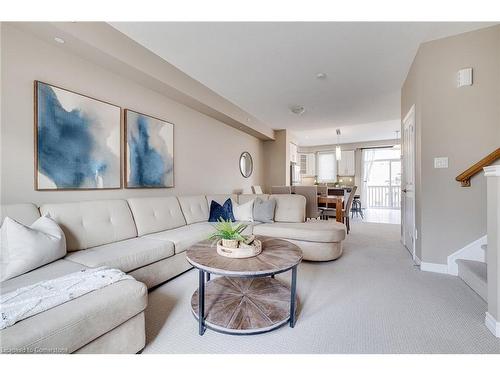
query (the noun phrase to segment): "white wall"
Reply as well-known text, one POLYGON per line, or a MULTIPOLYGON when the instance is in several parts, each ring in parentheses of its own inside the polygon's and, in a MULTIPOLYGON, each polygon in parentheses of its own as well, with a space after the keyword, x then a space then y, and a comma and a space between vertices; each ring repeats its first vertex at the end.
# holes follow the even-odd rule
POLYGON ((414 103, 416 110, 416 223, 418 234, 416 245, 417 255, 422 261, 445 264, 449 255, 486 234, 486 179, 482 172, 471 179, 471 187, 461 187, 455 177, 488 154, 500 146, 500 25, 422 44, 412 65, 402 89, 401 114, 403 118, 414 103), (465 67, 473 67, 473 86, 456 88, 456 75, 458 70, 465 67), (449 169, 434 169, 432 160, 436 157, 449 157, 449 169))
POLYGON ((152 196, 207 193, 219 193, 239 191, 252 185, 264 183, 263 142, 258 139, 184 106, 166 97, 70 52, 65 47, 43 41, 34 35, 18 29, 15 24, 1 24, 1 106, 3 110, 1 114, 1 203, 30 202, 38 203, 49 202, 152 196), (94 191, 40 192, 34 190, 34 113, 33 80, 39 80, 104 100, 122 107, 136 110, 174 123, 175 177, 175 189, 146 189, 94 191), (238 159, 242 151, 250 151, 254 160, 254 173, 248 180, 242 177, 238 168, 238 159))
POLYGON ((265 178, 264 190, 270 193, 272 186, 290 185, 290 152, 289 145, 292 140, 290 132, 285 129, 280 130, 275 130, 275 141, 264 141, 265 178))

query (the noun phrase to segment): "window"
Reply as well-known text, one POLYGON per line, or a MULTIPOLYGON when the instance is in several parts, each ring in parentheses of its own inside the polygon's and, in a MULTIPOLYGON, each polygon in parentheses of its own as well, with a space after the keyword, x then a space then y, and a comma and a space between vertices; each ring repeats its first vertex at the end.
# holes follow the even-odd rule
POLYGON ((305 154, 300 154, 300 160, 299 158, 300 164, 300 174, 304 174, 303 175, 307 174, 307 155, 305 154))
POLYGON ((337 165, 335 153, 333 152, 323 153, 318 153, 318 182, 333 182, 337 180, 337 165))
POLYGON ((393 159, 400 159, 401 155, 400 149, 390 148, 376 148, 372 149, 364 149, 364 161, 384 160, 393 159))
POLYGON ((364 149, 363 152, 364 165, 362 194, 365 198, 365 203, 368 208, 374 207, 379 208, 387 208, 400 209, 400 203, 401 169, 400 150, 392 148, 379 148, 375 149, 364 149))

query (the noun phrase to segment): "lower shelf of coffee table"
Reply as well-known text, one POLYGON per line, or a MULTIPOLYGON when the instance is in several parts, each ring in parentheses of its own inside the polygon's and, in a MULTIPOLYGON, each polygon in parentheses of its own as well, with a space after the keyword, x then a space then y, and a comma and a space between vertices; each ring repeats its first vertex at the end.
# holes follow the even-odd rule
MULTIPOLYGON (((253 278, 240 278, 220 277, 211 280, 205 286, 205 326, 216 331, 231 334, 253 334, 266 332, 282 326, 289 321, 290 311, 290 288, 275 279, 269 277, 253 278)), ((198 319, 198 290, 192 295, 191 304, 193 315, 198 319)))

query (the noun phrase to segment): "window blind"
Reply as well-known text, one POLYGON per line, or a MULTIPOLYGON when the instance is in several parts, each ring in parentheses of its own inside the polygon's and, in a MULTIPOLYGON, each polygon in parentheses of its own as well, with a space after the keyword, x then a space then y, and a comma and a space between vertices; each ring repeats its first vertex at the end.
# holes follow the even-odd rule
POLYGON ((318 153, 318 182, 332 182, 337 180, 337 164, 336 160, 335 153, 318 153))

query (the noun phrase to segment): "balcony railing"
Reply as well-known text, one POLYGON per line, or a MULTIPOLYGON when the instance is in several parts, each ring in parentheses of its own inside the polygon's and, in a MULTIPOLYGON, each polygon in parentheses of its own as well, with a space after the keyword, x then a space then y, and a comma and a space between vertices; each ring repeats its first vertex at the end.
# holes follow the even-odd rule
POLYGON ((400 191, 400 186, 367 186, 367 206, 373 208, 401 208, 400 191))

